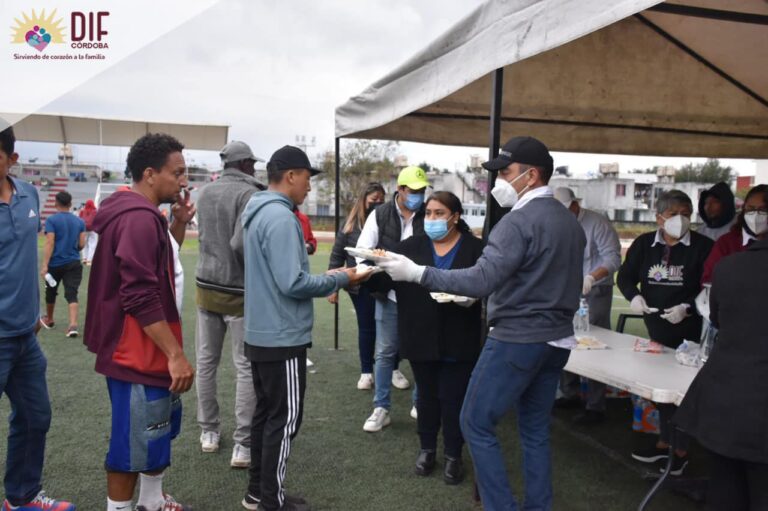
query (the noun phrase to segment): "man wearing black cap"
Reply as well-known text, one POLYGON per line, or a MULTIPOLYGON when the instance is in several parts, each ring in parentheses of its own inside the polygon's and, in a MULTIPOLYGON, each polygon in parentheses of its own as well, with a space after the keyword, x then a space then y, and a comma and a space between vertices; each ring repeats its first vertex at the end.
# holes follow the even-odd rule
POLYGON ((291 443, 301 425, 306 377, 307 348, 311 347, 313 320, 312 298, 327 296, 344 287, 361 283, 369 276, 352 268, 323 275, 311 275, 301 226, 292 209, 303 202, 311 188, 310 177, 320 172, 312 167, 305 153, 296 147, 285 146, 273 154, 267 166, 269 190, 253 194, 242 216, 245 268, 245 353, 250 360, 257 401, 251 432, 252 458, 249 487, 242 504, 246 509, 270 511, 309 511, 309 507, 303 499, 285 495, 283 484, 291 443))
POLYGON ((420 266, 400 255, 378 264, 396 280, 419 283, 430 290, 472 297, 488 297, 488 338, 472 375, 461 413, 461 427, 472 456, 484 509, 489 511, 517 509, 495 429, 502 417, 512 409, 517 412, 522 447, 525 479, 525 509, 552 509, 552 498, 549 435, 550 415, 561 371, 575 345, 573 322, 582 289, 582 262, 586 242, 584 233, 574 216, 554 198, 548 183, 553 171, 553 160, 544 144, 532 137, 515 137, 506 143, 497 158, 483 164, 486 169, 499 171, 492 194, 501 206, 513 208, 494 227, 481 257, 472 268, 457 270, 442 270, 420 266))

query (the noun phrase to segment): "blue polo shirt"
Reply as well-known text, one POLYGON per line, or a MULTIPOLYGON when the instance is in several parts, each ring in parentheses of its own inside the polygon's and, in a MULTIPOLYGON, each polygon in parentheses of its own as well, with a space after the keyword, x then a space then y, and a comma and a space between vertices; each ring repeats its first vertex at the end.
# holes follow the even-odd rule
POLYGON ((39 290, 37 262, 38 233, 41 227, 39 211, 39 199, 37 191, 31 184, 8 176, 14 188, 10 204, 0 201, 0 338, 24 335, 34 330, 39 317, 39 290))
POLYGON ((49 268, 53 268, 80 261, 80 251, 79 244, 80 234, 85 232, 85 224, 83 220, 68 212, 59 212, 46 218, 45 227, 45 234, 53 233, 55 237, 54 248, 51 258, 48 264, 49 268))

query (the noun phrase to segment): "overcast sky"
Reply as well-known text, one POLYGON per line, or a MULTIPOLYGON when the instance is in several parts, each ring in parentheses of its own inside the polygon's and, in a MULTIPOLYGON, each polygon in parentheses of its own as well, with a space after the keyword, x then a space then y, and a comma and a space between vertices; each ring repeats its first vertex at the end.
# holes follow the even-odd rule
MULTIPOLYGON (((332 148, 334 132, 334 109, 411 56, 481 3, 477 0, 341 0, 268 2, 251 0, 225 0, 47 106, 44 111, 111 117, 231 125, 230 138, 248 141, 257 155, 268 159, 273 151, 286 143, 295 144, 295 136, 316 137, 316 147, 307 149, 311 156, 332 148)), ((412 164, 425 160, 444 169, 465 168, 471 153, 486 154, 487 148, 452 148, 419 144, 400 145, 412 164)), ((568 165, 579 174, 596 168, 598 162, 620 161, 622 171, 659 164, 681 165, 692 159, 619 157, 607 155, 580 155, 561 153, 555 155, 557 165, 568 165)), ((124 161, 126 150, 79 146, 74 149, 77 160, 115 163, 124 161)), ((21 144, 22 161, 33 155, 45 159, 55 158, 58 148, 49 144, 21 144)), ((191 152, 188 159, 216 167, 219 161, 216 153, 191 152)), ((751 160, 725 160, 741 173, 754 174, 751 160)))

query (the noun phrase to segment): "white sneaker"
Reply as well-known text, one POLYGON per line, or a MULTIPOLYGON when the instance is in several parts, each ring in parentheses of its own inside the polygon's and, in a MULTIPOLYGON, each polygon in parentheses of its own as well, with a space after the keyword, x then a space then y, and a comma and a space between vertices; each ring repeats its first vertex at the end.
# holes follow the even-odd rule
POLYGON ((357 390, 371 390, 373 387, 373 375, 370 373, 362 373, 357 383, 357 390))
POLYGON ((249 447, 246 447, 241 444, 236 443, 233 449, 232 454, 230 465, 234 468, 249 468, 251 461, 251 452, 249 447))
POLYGON ((392 374, 392 385, 400 390, 404 390, 410 388, 410 383, 400 370, 394 370, 392 374))
POLYGON ((418 418, 418 414, 416 406, 414 405, 411 410, 410 413, 411 418, 415 420, 419 419, 418 418))
POLYGON ((391 421, 388 410, 382 407, 376 407, 371 415, 364 424, 363 429, 367 432, 376 432, 380 431, 386 426, 390 425, 391 421))
POLYGON ((200 438, 201 448, 203 452, 208 453, 213 453, 218 452, 219 448, 220 438, 220 434, 215 431, 202 431, 200 438))
POLYGON ((314 365, 314 364, 311 360, 307 358, 306 365, 307 368, 313 367, 314 365))

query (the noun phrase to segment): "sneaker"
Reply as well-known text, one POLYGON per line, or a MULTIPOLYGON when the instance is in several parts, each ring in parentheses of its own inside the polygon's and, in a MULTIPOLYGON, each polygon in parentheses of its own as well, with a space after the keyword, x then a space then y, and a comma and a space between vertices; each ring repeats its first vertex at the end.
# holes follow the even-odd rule
POLYGON ((414 405, 411 410, 410 413, 410 417, 415 420, 419 419, 418 418, 418 412, 416 406, 414 405))
POLYGON ((230 465, 234 468, 249 468, 251 461, 251 452, 249 447, 246 447, 241 444, 236 443, 233 449, 232 454, 230 465))
POLYGON ((47 316, 43 316, 39 319, 40 323, 45 329, 49 330, 55 327, 55 322, 53 321, 49 321, 48 317, 47 316))
POLYGON ((73 325, 69 326, 66 333, 66 337, 70 338, 74 338, 78 336, 79 335, 78 330, 76 325, 73 325))
POLYGON ((4 500, 2 507, 2 511, 8 511, 12 510, 19 511, 76 511, 76 506, 72 503, 60 500, 56 500, 46 496, 44 492, 41 491, 32 501, 26 504, 13 508, 7 500, 4 500))
POLYGON ((219 448, 220 438, 220 434, 215 431, 202 431, 200 438, 201 448, 203 452, 208 453, 213 453, 218 452, 219 448))
POLYGON ((668 459, 668 449, 657 448, 655 445, 645 449, 638 449, 632 453, 632 459, 646 463, 654 463, 658 461, 668 459))
MULTIPOLYGON (((260 508, 260 497, 254 496, 247 492, 241 503, 245 509, 254 511, 264 508, 260 508)), ((290 495, 286 493, 285 496, 285 501, 283 509, 290 505, 299 506, 308 506, 306 500, 297 496, 290 495)))
POLYGON ((400 370, 394 370, 392 374, 392 385, 400 390, 404 390, 410 388, 410 383, 400 370))
POLYGON ((371 390, 373 387, 373 375, 370 373, 362 373, 357 383, 357 390, 371 390))
POLYGON ((367 432, 376 432, 380 431, 386 426, 390 425, 391 421, 388 410, 382 407, 376 407, 370 417, 364 422, 363 430, 367 432))
MULTIPOLYGON (((182 505, 182 504, 177 502, 172 496, 165 494, 165 501, 162 507, 157 509, 156 511, 192 511, 191 507, 182 505)), ((147 509, 145 506, 139 505, 135 508, 135 511, 155 511, 147 509)))
MULTIPOLYGON (((670 471, 670 475, 675 476, 681 476, 688 464, 688 456, 680 456, 675 453, 673 457, 672 466, 670 471)), ((660 472, 664 473, 666 469, 666 466, 660 468, 660 472)))

